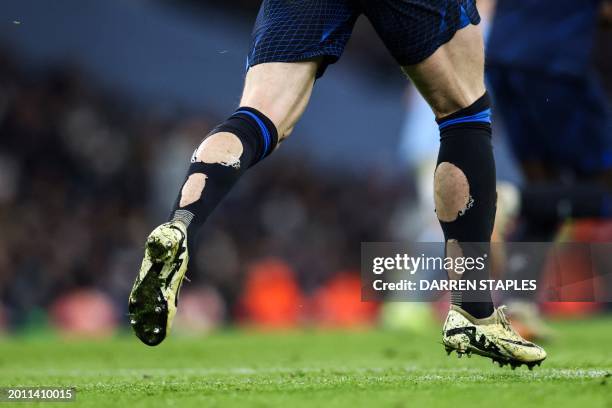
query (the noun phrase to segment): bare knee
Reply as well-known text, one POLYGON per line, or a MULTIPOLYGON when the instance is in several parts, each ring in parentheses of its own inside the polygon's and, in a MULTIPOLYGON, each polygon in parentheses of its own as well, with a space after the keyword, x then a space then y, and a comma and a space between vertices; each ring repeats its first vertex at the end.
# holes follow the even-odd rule
POLYGON ((239 138, 235 135, 228 132, 220 132, 211 135, 204 139, 195 152, 192 161, 198 161, 208 164, 212 164, 216 163, 228 166, 236 166, 240 163, 240 158, 243 152, 243 145, 239 138))
MULTIPOLYGON (((211 135, 204 139, 195 151, 191 161, 209 164, 219 164, 239 168, 240 166, 240 158, 243 152, 243 146, 240 140, 236 135, 226 132, 219 132, 211 135)), ((204 173, 193 173, 188 178, 182 187, 179 204, 180 208, 190 205, 201 199, 203 194, 208 176, 204 173)))
POLYGON ((454 221, 467 210, 472 206, 472 200, 470 194, 470 187, 467 178, 461 169, 454 165, 448 162, 442 162, 437 166, 434 177, 434 196, 436 213, 439 220, 445 222, 450 222, 454 221))

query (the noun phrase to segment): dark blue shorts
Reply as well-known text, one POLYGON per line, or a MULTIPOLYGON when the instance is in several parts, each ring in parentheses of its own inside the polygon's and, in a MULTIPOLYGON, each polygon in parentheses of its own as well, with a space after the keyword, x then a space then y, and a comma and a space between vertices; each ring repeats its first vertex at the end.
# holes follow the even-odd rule
POLYGON ((513 153, 519 162, 538 162, 556 170, 569 170, 577 174, 587 176, 612 168, 612 117, 607 99, 601 87, 590 75, 578 76, 562 75, 504 66, 490 65, 487 69, 487 79, 494 98, 494 109, 501 115, 513 153))
POLYGON ((263 0, 253 31, 251 48, 247 62, 248 67, 267 62, 294 62, 323 57, 323 63, 320 68, 318 76, 322 75, 326 67, 339 59, 350 37, 356 20, 362 13, 368 18, 388 49, 400 65, 411 65, 421 62, 432 54, 443 44, 449 41, 458 30, 470 24, 478 24, 480 19, 474 0, 263 0))

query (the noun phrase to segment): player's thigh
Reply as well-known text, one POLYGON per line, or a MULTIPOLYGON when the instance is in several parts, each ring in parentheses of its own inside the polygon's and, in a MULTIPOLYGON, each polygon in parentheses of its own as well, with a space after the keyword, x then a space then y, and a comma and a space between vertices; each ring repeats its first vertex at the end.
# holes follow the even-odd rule
POLYGON ((359 9, 353 0, 304 0, 298 1, 276 0, 263 0, 253 31, 250 51, 247 59, 248 71, 242 104, 254 107, 269 116, 278 128, 280 137, 284 138, 289 134, 304 110, 310 96, 315 78, 323 75, 327 66, 339 59, 350 36, 355 22, 359 14, 359 9))
POLYGON ((317 60, 287 63, 279 62, 262 63, 251 67, 247 73, 240 105, 254 108, 265 114, 276 125, 280 139, 287 137, 303 113, 310 98, 320 60, 317 60))
POLYGON ((468 106, 484 94, 484 49, 482 35, 478 26, 480 19, 474 0, 364 0, 364 12, 390 52, 403 69, 410 77, 439 118, 468 106))
POLYGON ((480 27, 476 25, 469 25, 456 32, 452 39, 438 48, 434 53, 421 62, 411 65, 402 66, 403 71, 408 75, 433 110, 437 117, 444 117, 470 105, 485 93, 484 72, 484 45, 480 27))

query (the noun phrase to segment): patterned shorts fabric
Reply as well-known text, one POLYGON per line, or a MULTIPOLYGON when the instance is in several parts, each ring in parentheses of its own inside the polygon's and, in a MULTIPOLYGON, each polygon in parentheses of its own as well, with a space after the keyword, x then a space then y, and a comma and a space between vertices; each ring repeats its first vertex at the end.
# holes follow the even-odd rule
POLYGON ((452 38, 456 31, 470 24, 478 25, 480 18, 474 0, 263 0, 253 31, 251 47, 247 61, 247 67, 267 62, 294 62, 324 57, 318 75, 322 75, 326 67, 339 59, 350 37, 357 18, 362 14, 367 17, 390 52, 400 65, 411 65, 422 61, 432 54, 438 48, 452 38))

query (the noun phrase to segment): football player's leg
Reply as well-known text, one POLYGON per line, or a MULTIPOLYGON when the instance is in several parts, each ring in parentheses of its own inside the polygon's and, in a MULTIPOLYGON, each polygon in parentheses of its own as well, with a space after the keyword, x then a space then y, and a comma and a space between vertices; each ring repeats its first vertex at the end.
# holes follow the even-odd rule
POLYGON ((319 60, 293 63, 264 63, 251 68, 247 74, 241 105, 229 118, 213 129, 195 149, 188 172, 180 189, 168 222, 159 226, 149 235, 140 272, 134 284, 129 301, 130 322, 136 334, 146 345, 157 345, 165 338, 176 312, 178 294, 187 269, 190 254, 198 229, 238 180, 247 170, 266 157, 288 136, 303 112, 310 97, 319 62, 319 60))
POLYGON ((188 265, 189 249, 194 243, 198 229, 246 170, 265 158, 288 136, 306 107, 316 77, 320 77, 328 65, 336 61, 341 55, 359 11, 350 0, 307 0, 296 2, 263 0, 253 31, 251 50, 247 58, 248 71, 240 107, 226 120, 211 131, 194 151, 188 173, 181 187, 169 220, 154 230, 148 238, 141 270, 130 295, 130 308, 131 324, 139 338, 148 345, 156 345, 164 339, 176 312, 177 296, 188 265))
MULTIPOLYGON (((441 145, 435 175, 435 206, 445 237, 449 254, 460 256, 481 256, 488 251, 495 212, 495 168, 492 151, 489 101, 484 84, 484 49, 482 36, 479 26, 480 19, 474 0, 431 0, 425 7, 421 1, 410 0, 365 1, 365 13, 391 53, 431 107, 439 124, 441 145)), ((488 317, 494 312, 489 291, 480 291, 467 294, 461 292, 453 293, 453 301, 478 317, 488 317)), ((471 271, 464 274, 465 279, 483 279, 488 277, 486 271, 471 271)))
MULTIPOLYGON (((440 150, 434 178, 435 205, 437 215, 444 233, 449 252, 465 256, 482 256, 488 253, 495 215, 496 193, 495 166, 491 141, 490 106, 484 83, 484 49, 479 26, 469 25, 457 32, 451 40, 440 47, 429 57, 420 63, 403 67, 434 111, 440 130, 440 150)), ((478 319, 492 315, 494 309, 489 291, 477 291, 463 292, 457 291, 452 294, 452 302, 478 319)), ((475 280, 488 279, 487 268, 480 270, 466 271, 461 278, 475 280)))
MULTIPOLYGON (((475 257, 488 255, 496 208, 496 187, 495 166, 491 140, 490 104, 484 83, 484 54, 482 38, 478 26, 469 25, 456 33, 453 38, 422 62, 404 67, 404 71, 410 76, 431 106, 439 125, 441 145, 434 177, 435 207, 446 240, 447 256, 464 256, 475 257)), ((486 290, 455 291, 450 296, 453 304, 445 322, 443 340, 447 351, 455 350, 459 353, 475 353, 495 359, 500 365, 509 364, 513 367, 524 364, 531 368, 546 358, 546 353, 542 348, 521 338, 509 324, 502 308, 495 309, 492 302, 490 292, 486 290)), ((455 277, 450 270, 451 277, 479 282, 488 278, 488 268, 480 269, 475 268, 455 277)))
MULTIPOLYGON (((484 83, 484 51, 482 35, 478 26, 480 19, 473 0, 459 0, 455 1, 431 0, 425 8, 422 2, 414 0, 381 0, 366 2, 366 13, 389 50, 415 84, 433 110, 439 126, 441 145, 434 177, 435 209, 445 236, 447 257, 479 257, 488 254, 496 209, 495 168, 491 139, 490 106, 484 83)), ((489 291, 452 292, 452 304, 443 331, 443 342, 448 351, 455 350, 459 353, 474 352, 514 366, 526 363, 530 368, 544 359, 547 355, 541 348, 520 338, 507 322, 502 308, 494 310, 489 291)), ((488 268, 480 269, 474 268, 460 276, 449 270, 452 278, 479 281, 488 278, 488 268)))
POLYGON ((292 63, 266 63, 254 66, 247 73, 243 95, 238 109, 225 121, 213 129, 204 139, 194 152, 186 179, 177 198, 172 215, 172 219, 179 220, 187 226, 187 232, 190 239, 238 179, 251 167, 272 153, 278 144, 288 137, 306 107, 311 94, 318 66, 317 60, 292 63))

